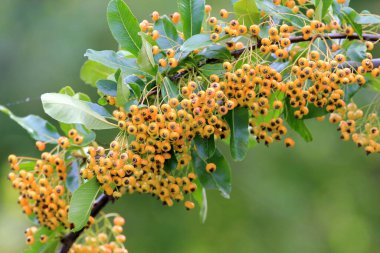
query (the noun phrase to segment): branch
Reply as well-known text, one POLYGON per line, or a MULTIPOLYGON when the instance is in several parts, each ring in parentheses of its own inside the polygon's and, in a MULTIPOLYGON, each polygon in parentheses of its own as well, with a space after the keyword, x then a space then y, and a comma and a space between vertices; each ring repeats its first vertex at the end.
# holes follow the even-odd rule
MULTIPOLYGON (((380 40, 380 34, 372 35, 374 34, 364 34, 361 36, 355 34, 348 36, 346 34, 338 33, 332 33, 328 34, 318 34, 307 39, 304 39, 303 36, 293 36, 289 38, 291 42, 292 43, 296 43, 315 40, 317 38, 324 38, 329 40, 338 39, 359 40, 370 41, 375 42, 380 40)), ((237 58, 247 49, 245 48, 242 49, 233 51, 231 54, 236 58, 237 58)), ((249 48, 251 50, 258 48, 262 46, 261 41, 258 41, 258 43, 254 45, 249 48)))
MULTIPOLYGON (((360 36, 356 34, 349 36, 345 34, 332 33, 334 34, 316 35, 307 39, 304 39, 303 36, 294 36, 289 38, 292 43, 297 43, 305 41, 311 41, 317 38, 323 38, 331 40, 334 39, 362 40, 367 41, 371 41, 375 42, 380 40, 380 35, 364 34, 360 37, 360 36)), ((82 228, 82 229, 76 232, 71 232, 65 236, 61 239, 62 245, 58 253, 67 253, 70 249, 76 240, 86 228, 82 228)), ((96 201, 91 212, 91 216, 94 217, 111 201, 115 201, 113 197, 102 194, 96 201)), ((173 81, 177 81, 182 77, 187 74, 187 71, 177 73, 169 78, 173 81)), ((342 68, 347 67, 351 67, 358 68, 362 63, 353 62, 349 62, 340 66, 342 68)), ((247 48, 242 49, 233 51, 231 54, 233 57, 238 58, 247 48)), ((214 59, 209 59, 203 63, 198 66, 200 67, 206 64, 213 63, 217 63, 222 61, 214 59)), ((157 88, 153 88, 144 98, 157 94, 157 88)), ((250 51, 261 46, 261 41, 258 41, 258 43, 248 48, 250 51)), ((380 66, 380 58, 378 59, 373 59, 374 66, 380 66)))
MULTIPOLYGON (((61 241, 62 245, 58 252, 59 253, 65 253, 69 252, 70 249, 74 243, 81 234, 85 229, 86 228, 82 228, 82 229, 76 232, 71 232, 62 238, 61 241)), ((97 216, 100 211, 111 201, 114 201, 114 198, 110 196, 103 194, 95 201, 95 202, 91 211, 91 216, 93 217, 97 216)))

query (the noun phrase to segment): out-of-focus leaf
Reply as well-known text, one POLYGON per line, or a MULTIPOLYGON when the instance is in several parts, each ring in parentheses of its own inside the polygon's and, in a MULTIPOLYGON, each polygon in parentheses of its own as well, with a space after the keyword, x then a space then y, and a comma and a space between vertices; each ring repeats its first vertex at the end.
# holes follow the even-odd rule
POLYGON ((198 49, 212 45, 214 43, 210 40, 210 36, 207 34, 199 34, 195 35, 186 40, 182 46, 181 45, 180 51, 185 53, 187 52, 188 53, 196 49, 198 49))
POLYGON ((116 97, 117 93, 117 84, 115 81, 109 80, 101 80, 97 81, 96 85, 99 91, 104 94, 107 95, 111 96, 116 97))
POLYGON ((25 117, 19 117, 13 114, 9 109, 5 107, 0 105, 0 111, 7 115, 14 121, 27 131, 33 139, 42 141, 47 142, 53 142, 60 137, 60 135, 57 130, 52 124, 40 117, 35 115, 29 115, 25 117))
MULTIPOLYGON (((126 75, 130 75, 134 74, 137 75, 150 76, 150 74, 141 70, 138 66, 135 58, 126 58, 122 52, 115 52, 111 50, 96 51, 91 49, 88 49, 85 54, 86 57, 91 60, 102 64, 114 70, 114 72, 119 69, 126 75)), ((105 77, 101 79, 106 79, 105 77)))
POLYGON ((315 19, 318 20, 322 20, 327 14, 331 5, 332 5, 333 1, 334 0, 315 0, 316 11, 315 12, 315 19))
POLYGON ((352 41, 349 45, 347 49, 347 53, 346 54, 350 60, 358 62, 360 62, 364 59, 366 58, 366 54, 367 48, 364 42, 360 41, 352 41))
POLYGON ((234 11, 237 16, 238 20, 240 23, 245 25, 248 27, 252 25, 253 24, 259 24, 260 22, 260 12, 257 6, 256 1, 257 0, 238 0, 240 1, 236 1, 233 5, 234 11))
POLYGON ((114 69, 113 69, 102 64, 98 62, 90 60, 87 60, 82 66, 80 72, 80 76, 81 80, 88 84, 92 86, 96 86, 96 83, 98 80, 105 79, 114 72, 114 69))
POLYGON ((265 13, 274 17, 277 17, 295 26, 296 27, 301 28, 307 24, 309 23, 309 19, 304 15, 301 13, 295 13, 290 9, 284 6, 280 5, 274 5, 272 1, 264 0, 256 0, 256 3, 260 10, 264 11, 265 13))
POLYGON ((214 74, 218 75, 220 77, 224 75, 225 71, 222 63, 217 63, 213 64, 206 64, 198 69, 207 77, 209 77, 214 74))
POLYGON ((59 92, 61 94, 65 94, 70 96, 74 96, 75 95, 75 91, 71 88, 73 87, 68 86, 64 86, 66 87, 61 88, 59 92))
POLYGON ((347 23, 351 25, 355 32, 361 37, 362 37, 362 26, 359 24, 355 22, 355 21, 359 14, 356 11, 349 7, 343 7, 340 12, 340 16, 345 19, 347 23))
POLYGON ((362 13, 358 15, 357 15, 354 21, 358 24, 363 25, 370 25, 379 24, 380 22, 380 16, 378 15, 367 13, 362 13))
POLYGON ((199 215, 202 223, 205 223, 207 216, 207 208, 208 210, 207 203, 207 196, 206 189, 203 187, 202 186, 198 178, 194 180, 194 182, 197 186, 197 188, 192 194, 195 200, 198 204, 200 208, 199 215))
POLYGON ((227 60, 231 58, 231 54, 229 50, 227 50, 225 46, 217 45, 213 45, 211 46, 206 48, 201 52, 198 55, 202 56, 208 59, 212 59, 227 60))

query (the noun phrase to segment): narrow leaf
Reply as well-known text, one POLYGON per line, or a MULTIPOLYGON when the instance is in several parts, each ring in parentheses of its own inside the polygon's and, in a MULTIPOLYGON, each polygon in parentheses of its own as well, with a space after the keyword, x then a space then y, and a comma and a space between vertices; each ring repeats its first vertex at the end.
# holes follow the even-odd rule
POLYGON ((181 20, 182 22, 185 39, 192 37, 192 36, 200 33, 201 31, 202 23, 204 18, 205 0, 177 0, 179 13, 181 14, 181 20))
POLYGON ((247 153, 248 149, 249 135, 248 126, 249 120, 249 116, 248 109, 243 107, 237 107, 229 112, 225 117, 230 127, 231 132, 230 141, 230 151, 233 159, 239 161, 243 160, 247 153))
POLYGON ((121 47, 132 53, 133 55, 137 56, 142 44, 140 36, 138 34, 140 30, 138 21, 131 11, 127 4, 122 0, 111 0, 108 6, 107 11, 107 18, 110 30, 112 34, 121 47))
POLYGON ((142 46, 137 59, 137 63, 141 70, 153 76, 157 73, 158 67, 156 63, 155 62, 152 51, 152 46, 148 41, 146 37, 147 35, 143 33, 140 33, 140 34, 142 38, 142 46))
POLYGON ((123 107, 124 106, 127 101, 128 103, 130 92, 129 87, 124 81, 124 79, 122 75, 120 75, 117 82, 117 87, 116 104, 121 107, 123 107))
POLYGON ((78 231, 84 227, 87 223, 89 218, 92 207, 96 197, 100 191, 101 188, 95 176, 88 181, 80 186, 73 194, 70 203, 70 207, 68 216, 69 222, 74 224, 73 232, 78 231))
POLYGON ((362 26, 359 24, 355 22, 356 18, 358 17, 358 13, 356 11, 349 7, 343 7, 340 13, 341 17, 345 19, 347 23, 349 23, 357 34, 361 37, 362 37, 362 26))
POLYGON ((165 77, 161 86, 161 94, 165 102, 168 102, 170 98, 177 98, 179 95, 179 87, 172 82, 168 77, 165 77))

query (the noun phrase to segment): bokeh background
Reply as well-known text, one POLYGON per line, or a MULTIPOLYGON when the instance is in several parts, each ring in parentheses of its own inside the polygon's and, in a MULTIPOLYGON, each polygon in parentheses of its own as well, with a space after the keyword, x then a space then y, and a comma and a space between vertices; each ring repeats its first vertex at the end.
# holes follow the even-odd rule
MULTIPOLYGON (((130 252, 139 253, 223 253, 227 252, 288 253, 372 253, 380 252, 380 159, 378 155, 368 157, 351 143, 341 142, 335 128, 326 122, 320 123, 313 121, 307 122, 314 135, 315 142, 306 143, 299 139, 295 149, 288 150, 278 143, 270 147, 258 146, 252 150, 244 162, 233 164, 233 189, 230 201, 222 198, 217 192, 208 192, 209 214, 205 224, 200 223, 197 211, 187 213, 181 205, 166 209, 157 201, 147 196, 127 196, 110 208, 126 216, 127 246, 130 252)), ((35 114, 44 115, 39 98, 41 93, 58 91, 62 86, 71 85, 75 90, 88 92, 95 98, 95 92, 79 80, 79 69, 84 60, 83 54, 87 48, 99 50, 117 48, 107 27, 105 12, 107 0, 54 0, 1 0, 0 9, 0 104, 7 106, 18 115, 35 114)), ((17 195, 6 179, 7 171, 6 158, 9 153, 33 155, 33 142, 21 128, 4 116, 0 114, 0 252, 12 253, 21 252, 24 247, 23 230, 30 224, 16 204, 17 195)), ((162 13, 169 13, 176 10, 175 0, 128 0, 129 4, 139 19, 147 18, 153 9, 162 13)), ((380 2, 376 0, 352 1, 352 5, 359 10, 368 9, 374 12, 380 9, 380 2)), ((228 0, 209 0, 216 10, 231 6, 228 0)))

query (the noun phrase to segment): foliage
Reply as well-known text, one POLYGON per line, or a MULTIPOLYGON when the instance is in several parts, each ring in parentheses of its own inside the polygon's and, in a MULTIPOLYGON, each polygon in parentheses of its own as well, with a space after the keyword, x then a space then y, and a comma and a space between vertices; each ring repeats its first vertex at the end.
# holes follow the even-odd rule
MULTIPOLYGON (((195 208, 193 200, 199 205, 201 220, 206 221, 207 209, 206 189, 218 190, 224 198, 229 198, 231 191, 231 168, 218 146, 227 143, 232 157, 235 161, 242 161, 246 156, 249 148, 260 142, 269 145, 282 139, 288 148, 296 145, 290 134, 297 133, 306 141, 312 141, 312 135, 304 122, 314 118, 321 121, 328 114, 330 123, 338 123, 343 141, 351 139, 369 154, 380 152, 377 100, 362 110, 351 100, 359 89, 379 88, 379 66, 370 53, 380 37, 369 33, 376 29, 380 18, 368 12, 358 13, 341 0, 317 1, 295 1, 237 0, 232 5, 237 19, 231 19, 228 10, 220 10, 221 20, 211 16, 211 7, 202 0, 178 0, 178 11, 169 16, 153 12, 151 22, 144 20, 140 24, 124 0, 110 0, 107 10, 108 25, 120 49, 99 51, 88 49, 80 74, 82 80, 97 90, 99 96, 95 104, 87 94, 75 92, 71 87, 65 87, 57 93, 46 93, 41 96, 44 112, 59 123, 60 129, 38 116, 18 117, 1 105, 0 110, 25 129, 36 142, 36 148, 43 153, 40 158, 8 156, 12 171, 8 177, 20 192, 19 202, 23 210, 32 220, 36 220, 40 228, 31 228, 27 234, 27 243, 32 246, 27 252, 49 252, 56 249, 59 242, 57 238, 71 232, 83 232, 78 241, 85 244, 85 233, 90 233, 93 225, 106 224, 109 217, 104 216, 95 221, 91 214, 97 196, 107 196, 115 201, 124 194, 138 192, 151 194, 168 206, 173 206, 174 200, 183 202, 187 210, 195 208), (95 134, 97 130, 119 131, 105 148, 98 143, 95 134), (46 152, 46 144, 55 144, 51 152, 46 152)), ((121 223, 120 219, 115 221, 111 231, 121 253, 125 251, 121 223)), ((105 247, 110 238, 99 239, 90 247, 105 247)), ((75 242, 62 240, 62 248, 70 246, 75 242)), ((81 252, 81 244, 74 244, 73 252, 81 252)))

